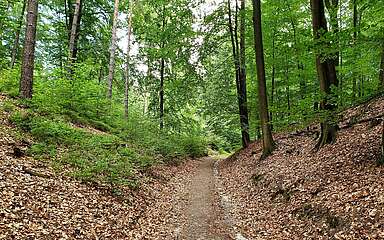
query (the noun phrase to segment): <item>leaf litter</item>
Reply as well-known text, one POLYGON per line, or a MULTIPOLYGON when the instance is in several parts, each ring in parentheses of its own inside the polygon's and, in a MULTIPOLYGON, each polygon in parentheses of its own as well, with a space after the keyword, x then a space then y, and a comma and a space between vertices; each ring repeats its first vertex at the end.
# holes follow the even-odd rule
POLYGON ((310 132, 275 134, 274 137, 277 143, 277 148, 269 158, 260 161, 262 146, 259 141, 254 143, 248 148, 239 152, 232 157, 220 162, 219 166, 220 180, 226 192, 233 199, 234 205, 233 217, 237 220, 236 225, 248 239, 384 239, 384 194, 383 181, 384 167, 377 164, 381 147, 382 124, 372 124, 372 121, 380 121, 384 112, 384 97, 343 112, 340 124, 341 129, 335 144, 325 146, 317 152, 313 151, 316 141, 310 132), (373 119, 369 121, 360 121, 365 119, 373 119))

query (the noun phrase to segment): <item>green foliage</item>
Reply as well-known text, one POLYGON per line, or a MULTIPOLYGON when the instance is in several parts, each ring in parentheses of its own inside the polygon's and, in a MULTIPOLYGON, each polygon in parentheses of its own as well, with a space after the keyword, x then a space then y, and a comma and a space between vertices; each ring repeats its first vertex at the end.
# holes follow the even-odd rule
POLYGON ((19 79, 20 73, 16 68, 9 70, 7 69, 0 71, 0 92, 1 92, 5 93, 11 97, 17 97, 19 94, 19 82, 16 80, 19 79))
MULTIPOLYGON (((196 127, 194 133, 173 133, 159 130, 154 120, 149 117, 145 118, 141 111, 137 111, 137 105, 131 104, 130 117, 128 121, 124 120, 122 105, 114 100, 108 101, 103 94, 106 89, 95 81, 89 80, 92 76, 92 66, 83 63, 78 65, 72 78, 68 79, 65 72, 55 71, 49 74, 38 74, 35 80, 34 96, 32 101, 22 103, 28 108, 16 110, 15 106, 11 103, 5 102, 2 108, 13 112, 10 118, 11 122, 17 126, 23 131, 30 133, 36 141, 27 152, 36 158, 51 159, 56 167, 60 169, 66 166, 70 167, 72 175, 85 181, 106 182, 136 186, 138 181, 135 176, 135 172, 144 170, 156 163, 173 161, 187 157, 198 157, 206 154, 206 139, 197 133, 196 127)), ((13 92, 18 79, 9 74, 5 81, 0 82, 3 91, 8 93, 13 92)))

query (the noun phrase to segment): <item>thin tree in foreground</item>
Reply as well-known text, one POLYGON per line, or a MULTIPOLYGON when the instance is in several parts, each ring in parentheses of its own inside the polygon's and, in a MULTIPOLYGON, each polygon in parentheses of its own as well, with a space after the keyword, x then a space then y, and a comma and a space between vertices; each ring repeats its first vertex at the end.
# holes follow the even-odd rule
POLYGON ((332 116, 332 111, 336 108, 336 104, 332 103, 329 98, 331 97, 331 90, 332 86, 337 87, 338 85, 338 81, 334 61, 321 52, 325 48, 329 46, 329 42, 325 38, 324 34, 328 32, 324 9, 324 4, 323 0, 311 0, 312 21, 314 38, 315 42, 318 47, 316 57, 316 63, 318 76, 320 84, 320 91, 324 96, 320 103, 320 110, 325 111, 325 116, 321 123, 321 132, 319 140, 316 146, 317 149, 327 144, 335 142, 338 128, 336 121, 332 116))
POLYGON ((108 80, 108 98, 112 98, 112 91, 114 74, 115 66, 115 50, 116 52, 117 30, 118 15, 119 5, 119 0, 115 0, 114 9, 113 19, 112 34, 111 40, 110 55, 109 71, 108 80))
POLYGON ((265 69, 264 56, 263 44, 262 39, 261 8, 261 4, 260 0, 253 0, 253 17, 254 39, 254 45, 257 69, 258 83, 258 89, 259 111, 262 131, 263 139, 263 151, 262 158, 264 158, 271 154, 274 149, 275 145, 272 135, 271 128, 269 120, 268 107, 266 87, 265 69))
POLYGON ((241 0, 241 4, 240 8, 241 12, 240 17, 240 45, 239 43, 237 30, 238 28, 238 10, 237 12, 238 7, 237 0, 236 1, 235 21, 233 22, 232 17, 231 2, 232 1, 228 0, 228 22, 230 37, 231 37, 232 51, 234 62, 236 82, 237 95, 238 99, 240 122, 242 137, 242 144, 244 148, 248 146, 250 142, 249 129, 248 111, 247 106, 246 73, 245 44, 245 0, 241 0))
POLYGON ((23 98, 31 99, 33 91, 33 84, 34 62, 35 55, 36 35, 36 30, 38 11, 38 0, 28 0, 27 9, 27 16, 25 36, 21 71, 20 88, 20 96, 23 98))

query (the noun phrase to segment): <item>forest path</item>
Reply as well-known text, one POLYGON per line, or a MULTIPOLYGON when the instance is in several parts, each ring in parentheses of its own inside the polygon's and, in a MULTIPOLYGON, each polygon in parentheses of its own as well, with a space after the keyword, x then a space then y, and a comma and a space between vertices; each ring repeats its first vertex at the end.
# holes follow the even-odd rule
POLYGON ((186 239, 190 240, 207 239, 213 240, 218 239, 234 239, 231 235, 230 226, 228 226, 228 221, 226 221, 225 211, 220 204, 221 200, 218 192, 214 171, 214 159, 210 157, 200 159, 201 162, 195 172, 191 177, 187 192, 187 200, 188 204, 184 208, 187 224, 182 234, 184 236, 179 236, 179 239, 186 239))

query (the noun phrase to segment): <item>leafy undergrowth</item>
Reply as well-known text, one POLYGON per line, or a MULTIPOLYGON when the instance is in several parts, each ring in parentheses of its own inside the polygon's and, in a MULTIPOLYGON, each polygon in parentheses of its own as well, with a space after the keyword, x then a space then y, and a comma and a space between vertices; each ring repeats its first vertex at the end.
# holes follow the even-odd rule
POLYGON ((220 178, 235 206, 233 215, 237 222, 237 226, 248 239, 384 239, 384 195, 383 180, 384 168, 380 161, 380 151, 382 127, 382 115, 384 111, 384 98, 380 98, 365 104, 348 110, 343 113, 339 125, 341 129, 335 144, 325 146, 317 152, 313 151, 316 142, 312 131, 306 131, 274 135, 278 146, 271 156, 264 160, 260 161, 261 149, 261 142, 256 142, 246 149, 219 164, 220 178))
POLYGON ((197 136, 179 135, 158 132, 153 129, 145 129, 153 126, 145 123, 141 124, 144 129, 139 129, 132 122, 120 123, 115 126, 108 125, 103 122, 77 115, 75 111, 57 114, 49 113, 38 104, 34 103, 23 103, 18 100, 6 98, 3 94, 0 109, 7 122, 17 127, 19 137, 28 136, 29 140, 22 153, 45 162, 49 162, 57 173, 64 173, 84 181, 102 184, 107 183, 115 185, 128 185, 135 188, 139 183, 142 173, 155 164, 166 163, 177 163, 189 157, 198 157, 206 154, 206 145, 203 139, 197 136))
POLYGON ((104 86, 95 81, 88 81, 92 71, 85 65, 80 64, 73 74, 74 81, 68 78, 65 73, 58 70, 48 74, 37 71, 34 86, 34 92, 33 99, 29 101, 21 101, 18 97, 18 70, 3 70, 0 76, 0 95, 3 94, 0 103, 0 115, 4 115, 19 131, 19 136, 26 135, 31 137, 26 154, 37 159, 49 161, 58 172, 64 172, 82 180, 91 182, 129 185, 135 187, 139 182, 140 174, 155 164, 164 163, 178 163, 189 157, 199 157, 207 154, 207 140, 199 127, 184 132, 170 129, 159 130, 157 120, 149 114, 144 114, 140 105, 132 101, 130 106, 129 119, 124 118, 124 107, 117 91, 112 99, 106 99, 104 86))

